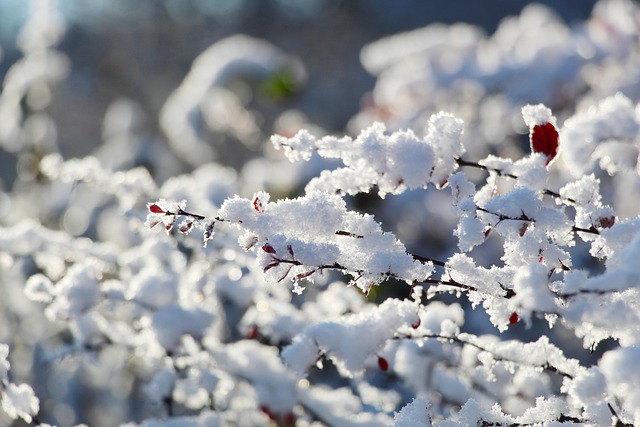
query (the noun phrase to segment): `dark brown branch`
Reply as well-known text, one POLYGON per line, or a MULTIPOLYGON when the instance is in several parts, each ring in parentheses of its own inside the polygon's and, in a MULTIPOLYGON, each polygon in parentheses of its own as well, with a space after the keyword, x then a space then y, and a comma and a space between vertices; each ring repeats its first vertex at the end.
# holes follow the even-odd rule
POLYGON ((470 285, 462 284, 452 279, 445 281, 437 279, 427 279, 416 281, 416 283, 432 284, 439 285, 444 285, 453 287, 469 291, 479 291, 476 287, 470 285))
POLYGON ((505 173, 505 172, 499 169, 488 167, 480 164, 476 162, 468 161, 460 158, 456 158, 456 163, 457 161, 458 166, 463 167, 465 166, 472 167, 495 173, 500 176, 508 177, 514 179, 518 179, 518 177, 514 175, 509 173, 505 173))
MULTIPOLYGON (((197 220, 203 220, 206 218, 205 217, 201 215, 188 212, 181 209, 176 213, 168 212, 167 213, 167 214, 176 215, 188 216, 193 218, 197 220)), ((218 220, 222 220, 217 218, 216 218, 218 220)))
POLYGON ((569 299, 574 298, 580 295, 604 295, 611 294, 619 292, 623 292, 623 290, 617 289, 609 289, 605 290, 599 289, 581 289, 574 292, 565 293, 553 292, 556 296, 565 300, 569 299))
POLYGON ((335 232, 336 235, 351 237, 353 237, 358 239, 362 239, 365 237, 362 235, 360 235, 352 233, 347 231, 340 230, 335 232))
POLYGON ((615 427, 634 427, 634 425, 633 424, 625 423, 621 420, 619 416, 611 404, 612 403, 607 402, 607 405, 611 413, 617 420, 615 427))
MULTIPOLYGON (((520 221, 534 223, 536 222, 535 218, 531 218, 523 212, 520 216, 514 217, 507 215, 494 212, 480 206, 476 206, 476 210, 498 217, 498 223, 504 221, 520 221)), ((581 232, 593 234, 598 235, 600 234, 599 230, 594 226, 587 228, 583 228, 572 225, 571 228, 573 232, 581 232)))
MULTIPOLYGON (((447 340, 448 341, 471 346, 481 351, 491 353, 496 361, 508 362, 525 365, 527 364, 516 360, 512 360, 501 356, 486 348, 481 345, 463 339, 457 336, 448 336, 437 334, 428 333, 416 336, 410 335, 399 335, 393 338, 396 339, 415 339, 419 338, 447 340)), ((572 380, 573 376, 560 370, 547 362, 542 365, 532 365, 557 374, 572 380)))
POLYGON ((411 253, 410 254, 414 259, 423 263, 427 263, 430 262, 437 266, 444 267, 446 266, 446 263, 439 260, 434 259, 411 253))
MULTIPOLYGON (((396 335, 393 339, 434 339, 445 340, 463 345, 469 345, 481 351, 491 353, 495 361, 499 361, 526 365, 526 363, 501 356, 479 344, 469 341, 463 339, 458 336, 447 336, 439 334, 428 333, 419 336, 407 335, 396 335)), ((572 375, 559 369, 547 362, 542 365, 533 365, 566 378, 573 379, 572 375)), ((626 423, 622 421, 610 402, 606 402, 611 413, 617 420, 615 427, 636 427, 632 424, 626 423)), ((564 415, 560 415, 558 421, 563 422, 582 423, 583 421, 578 418, 564 415)), ((491 423, 483 421, 482 426, 500 426, 504 424, 491 423)), ((511 423, 507 426, 528 426, 532 424, 511 423)))

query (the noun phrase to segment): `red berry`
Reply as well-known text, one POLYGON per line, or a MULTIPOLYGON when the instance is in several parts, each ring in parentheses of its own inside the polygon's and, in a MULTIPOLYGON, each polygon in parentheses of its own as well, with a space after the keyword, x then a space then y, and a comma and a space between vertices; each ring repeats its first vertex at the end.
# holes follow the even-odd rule
POLYGON ((389 365, 388 361, 384 358, 379 356, 378 359, 378 365, 380 369, 381 370, 385 372, 388 371, 389 367, 389 365))
POLYGON ((411 324, 411 326, 413 329, 417 329, 421 324, 421 320, 418 316, 417 322, 416 320, 415 322, 411 324))
POLYGON ((165 211, 156 204, 152 204, 148 205, 149 212, 160 214, 166 213, 165 211))
POLYGON ((547 122, 541 125, 535 125, 530 133, 530 139, 532 151, 538 153, 544 153, 547 157, 547 165, 554 159, 558 151, 559 139, 559 135, 557 130, 553 124, 547 122))
POLYGON ((519 321, 519 317, 517 313, 515 312, 514 312, 510 315, 509 319, 509 323, 511 324, 515 324, 519 321))

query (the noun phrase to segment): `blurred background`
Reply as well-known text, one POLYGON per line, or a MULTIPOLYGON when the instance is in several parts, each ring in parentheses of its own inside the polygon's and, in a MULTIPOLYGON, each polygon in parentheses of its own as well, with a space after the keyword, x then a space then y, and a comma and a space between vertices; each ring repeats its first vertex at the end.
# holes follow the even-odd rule
MULTIPOLYGON (((133 101, 145 118, 145 131, 159 136, 157 118, 166 99, 188 73, 194 59, 209 46, 228 36, 239 33, 266 40, 285 52, 298 58, 306 70, 304 82, 289 97, 272 91, 269 99, 261 104, 264 133, 268 135, 278 111, 294 108, 305 114, 309 121, 331 132, 342 131, 366 100, 366 94, 374 88, 375 78, 363 68, 359 56, 363 46, 385 36, 435 23, 467 22, 481 27, 490 35, 505 16, 516 15, 530 2, 509 0, 473 1, 409 1, 363 0, 349 1, 327 0, 227 0, 103 1, 81 2, 62 0, 56 6, 66 24, 66 30, 55 48, 70 59, 69 75, 57 84, 48 111, 57 126, 57 142, 64 157, 89 155, 101 142, 104 116, 110 104, 124 98, 133 101)), ((16 44, 17 36, 27 20, 33 2, 22 0, 1 0, 0 5, 0 44, 4 52, 0 67, 0 76, 4 76, 8 70, 22 55, 16 44)), ((545 1, 566 24, 585 20, 591 13, 594 0, 574 1, 545 1)), ((6 187, 11 187, 13 169, 7 159, 11 154, 2 150, 2 176, 6 187)))
MULTIPOLYGON (((264 189, 276 198, 299 195, 310 178, 336 164, 316 157, 307 163, 291 164, 272 148, 268 137, 275 133, 291 135, 303 127, 315 135, 335 134, 355 136, 374 121, 383 121, 389 130, 408 128, 423 136, 430 115, 444 109, 463 119, 468 160, 479 160, 493 153, 516 161, 529 154, 528 131, 519 112, 523 104, 543 102, 553 110, 560 126, 566 118, 620 91, 636 104, 640 99, 640 12, 632 1, 553 0, 538 2, 511 0, 351 0, 134 0, 53 1, 0 0, 0 76, 4 84, 0 100, 0 225, 9 227, 28 217, 48 228, 114 245, 122 252, 139 250, 147 236, 140 230, 146 203, 159 198, 188 199, 195 212, 208 213, 234 192, 247 196, 264 189), (64 166, 62 159, 92 156, 85 164, 64 166), (153 180, 145 181, 146 175, 126 172, 139 165, 148 170, 153 180), (100 174, 101 167, 124 175, 100 174), (110 188, 116 175, 122 186, 110 188)), ((33 382, 55 396, 68 378, 34 371, 32 361, 46 353, 39 346, 43 336, 70 346, 78 339, 66 326, 44 319, 40 305, 24 298, 24 281, 51 260, 38 260, 38 253, 4 257, 0 247, 0 341, 11 343, 16 360, 12 368, 20 378, 39 377, 33 382)), ((386 230, 392 230, 411 252, 443 260, 459 250, 453 233, 458 219, 447 192, 430 188, 384 199, 365 194, 348 200, 352 207, 375 214, 386 230)), ((632 194, 640 189, 637 172, 612 177, 597 169, 606 203, 612 203, 621 217, 637 215, 640 207, 632 194)), ((83 398, 104 410, 100 397, 75 391, 69 404, 48 406, 52 419, 64 424, 88 420, 110 420, 102 414, 87 416, 83 398)), ((568 356, 583 357, 586 353, 572 331, 558 327, 550 333, 545 321, 535 321, 532 330, 517 324, 507 332, 527 341, 548 333, 566 346, 568 356)), ((483 267, 502 262, 503 244, 496 237, 471 254, 483 267)), ((588 254, 587 244, 571 249, 575 267, 598 273, 604 266, 588 254)), ((498 333, 482 310, 468 310, 467 330, 476 333, 498 333)), ((551 166, 550 187, 556 189, 572 178, 569 168, 551 166)), ((370 301, 380 301, 391 295, 406 297, 406 288, 386 286, 368 296, 370 301)), ((133 409, 119 414, 118 421, 138 420, 141 404, 128 402, 133 409)), ((211 257, 194 238, 185 254, 211 257)), ((487 176, 465 170, 480 183, 487 176)), ((118 403, 130 397, 124 392, 114 398, 118 403)), ((582 362, 591 363, 598 356, 587 354, 582 362)), ((249 309, 241 305, 237 319, 249 309)), ((242 338, 239 330, 229 340, 242 338)), ((60 259, 60 272, 67 267, 60 259)))

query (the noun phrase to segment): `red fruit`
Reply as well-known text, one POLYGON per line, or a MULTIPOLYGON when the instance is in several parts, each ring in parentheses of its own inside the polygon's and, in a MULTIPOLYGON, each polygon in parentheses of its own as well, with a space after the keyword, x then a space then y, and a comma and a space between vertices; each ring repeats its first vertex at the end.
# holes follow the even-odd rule
POLYGON ((547 122, 541 125, 535 125, 530 133, 530 139, 532 151, 538 153, 544 153, 547 157, 547 165, 554 159, 557 154, 559 143, 559 135, 557 130, 553 124, 547 122))
POLYGON ((514 324, 518 323, 519 319, 518 313, 514 312, 510 315, 509 319, 509 323, 512 324, 514 324))
POLYGON ((149 211, 153 213, 160 214, 166 213, 166 211, 165 211, 156 204, 150 204, 148 207, 149 211))
POLYGON ((417 321, 411 324, 411 326, 413 329, 417 329, 421 324, 421 319, 418 317, 417 321))
POLYGON ((388 361, 384 358, 379 356, 378 359, 378 365, 380 369, 381 370, 385 372, 388 371, 389 367, 389 365, 388 361))

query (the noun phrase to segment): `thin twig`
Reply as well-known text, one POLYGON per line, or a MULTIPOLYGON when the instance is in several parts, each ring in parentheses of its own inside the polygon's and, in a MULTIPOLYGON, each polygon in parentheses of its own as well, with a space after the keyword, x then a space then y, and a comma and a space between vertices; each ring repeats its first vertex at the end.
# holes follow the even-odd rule
MULTIPOLYGON (((495 173, 499 176, 506 177, 517 180, 519 177, 513 174, 505 172, 499 169, 495 168, 488 167, 480 164, 476 162, 469 161, 459 158, 455 159, 459 166, 464 167, 464 166, 477 168, 491 173, 495 173)), ((558 193, 548 189, 544 189, 543 194, 553 197, 559 200, 563 200, 572 204, 576 204, 577 203, 574 199, 562 196, 558 193)))

